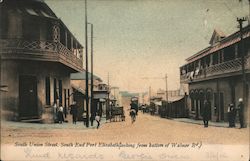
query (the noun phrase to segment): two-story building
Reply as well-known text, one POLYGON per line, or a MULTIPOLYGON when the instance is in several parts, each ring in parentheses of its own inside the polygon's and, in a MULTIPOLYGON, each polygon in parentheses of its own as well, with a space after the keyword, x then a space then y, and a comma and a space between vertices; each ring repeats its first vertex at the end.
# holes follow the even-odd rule
POLYGON ((52 114, 53 110, 52 105, 56 103, 65 107, 69 107, 70 101, 69 96, 71 92, 70 89, 70 73, 83 71, 83 64, 82 55, 83 47, 64 24, 47 5, 43 0, 27 0, 23 1, 17 0, 5 0, 0 3, 0 43, 1 65, 1 82, 0 84, 7 87, 7 92, 1 92, 1 108, 2 112, 7 119, 16 120, 21 120, 34 119, 47 122, 53 122, 52 114))
POLYGON ((250 71, 250 25, 244 27, 242 32, 243 38, 242 44, 243 44, 244 48, 240 48, 240 33, 239 31, 227 36, 218 30, 215 29, 210 41, 210 46, 202 50, 197 53, 186 59, 187 63, 180 67, 180 73, 181 83, 189 84, 189 106, 190 116, 197 119, 202 119, 201 114, 203 110, 204 102, 205 98, 206 99, 211 102, 211 117, 212 121, 228 121, 227 112, 228 104, 233 103, 237 106, 238 104, 238 99, 243 97, 242 62, 244 63, 246 76, 246 99, 244 100, 245 104, 245 114, 249 109, 249 93, 250 71), (242 53, 244 53, 244 60, 242 61, 242 57, 242 53), (241 53, 240 49, 244 49, 241 53))
MULTIPOLYGON (((106 111, 108 104, 108 99, 109 89, 107 84, 103 83, 102 79, 97 76, 93 75, 93 104, 91 108, 91 102, 91 75, 90 72, 88 76, 89 82, 88 86, 89 92, 89 112, 89 116, 91 116, 91 114, 95 115, 97 111, 102 116, 106 115, 106 111)), ((86 106, 85 108, 86 102, 86 96, 85 92, 86 88, 86 77, 85 72, 81 72, 77 73, 72 73, 71 76, 71 85, 73 89, 73 99, 76 101, 78 109, 78 120, 82 120, 81 119, 83 113, 85 114, 87 110, 86 106)))

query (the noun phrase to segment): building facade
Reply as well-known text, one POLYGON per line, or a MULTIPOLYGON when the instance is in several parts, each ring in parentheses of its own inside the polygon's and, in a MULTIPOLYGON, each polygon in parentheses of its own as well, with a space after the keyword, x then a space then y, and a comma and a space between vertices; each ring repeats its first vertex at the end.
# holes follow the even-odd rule
POLYGON ((53 104, 61 105, 67 108, 70 103, 69 97, 71 92, 70 87, 70 73, 83 71, 82 51, 83 47, 77 40, 64 24, 46 4, 43 0, 27 0, 23 1, 15 0, 8 0, 0 3, 0 8, 1 12, 0 17, 1 25, 0 29, 1 77, 1 85, 8 87, 6 92, 1 92, 1 108, 3 115, 6 119, 16 120, 39 119, 45 122, 52 122, 53 104))
MULTIPOLYGON (((89 77, 89 82, 88 86, 89 92, 89 116, 95 116, 97 112, 103 117, 106 117, 106 111, 108 104, 108 96, 109 90, 108 85, 107 85, 98 77, 94 75, 93 78, 93 104, 91 108, 91 83, 90 78, 91 80, 91 74, 89 74, 88 79, 89 77)), ((76 102, 78 109, 78 120, 81 120, 82 114, 86 115, 87 110, 86 105, 86 96, 85 92, 86 88, 86 77, 85 72, 81 72, 79 73, 75 73, 71 74, 71 80, 70 82, 74 92, 73 97, 73 98, 76 102)))
POLYGON ((243 82, 242 65, 244 62, 244 70, 246 77, 246 84, 245 88, 246 90, 244 104, 245 102, 245 116, 248 117, 247 113, 249 109, 249 103, 250 61, 250 25, 244 27, 242 33, 243 41, 240 41, 240 32, 236 32, 226 37, 220 30, 215 30, 210 41, 210 46, 206 48, 186 59, 187 63, 180 68, 180 73, 181 83, 188 84, 189 88, 189 100, 188 98, 189 116, 190 116, 196 119, 202 119, 201 115, 203 111, 204 101, 206 98, 211 104, 211 121, 227 121, 228 119, 227 112, 228 104, 233 103, 236 107, 238 104, 238 99, 243 97, 243 82), (244 58, 242 61, 242 54, 244 54, 244 58))

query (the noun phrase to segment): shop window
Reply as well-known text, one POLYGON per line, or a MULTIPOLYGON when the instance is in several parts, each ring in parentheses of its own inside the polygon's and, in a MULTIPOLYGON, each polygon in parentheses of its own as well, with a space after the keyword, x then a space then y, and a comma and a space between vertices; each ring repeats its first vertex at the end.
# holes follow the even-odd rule
POLYGON ((58 96, 57 89, 57 81, 55 77, 54 80, 54 103, 57 103, 58 96))
POLYGON ((195 106, 194 108, 195 102, 194 104, 194 99, 191 98, 191 111, 195 111, 195 106))
POLYGON ((59 105, 62 105, 62 80, 60 80, 58 81, 59 85, 59 105))
POLYGON ((70 89, 67 89, 68 96, 67 100, 68 104, 68 108, 70 105, 70 95, 71 97, 70 93, 70 89))
POLYGON ((45 97, 46 101, 46 105, 50 105, 50 77, 46 77, 45 82, 45 92, 46 96, 45 97))

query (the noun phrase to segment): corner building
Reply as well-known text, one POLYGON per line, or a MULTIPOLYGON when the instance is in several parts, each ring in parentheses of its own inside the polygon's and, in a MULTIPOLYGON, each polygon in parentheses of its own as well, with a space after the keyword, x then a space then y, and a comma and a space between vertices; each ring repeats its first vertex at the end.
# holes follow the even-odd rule
POLYGON ((7 87, 7 92, 1 92, 1 107, 2 117, 8 120, 30 120, 34 119, 49 123, 53 121, 53 104, 56 103, 65 107, 65 113, 71 102, 70 73, 83 72, 83 63, 82 56, 83 46, 77 40, 64 24, 47 5, 43 0, 4 0, 0 5, 0 19, 1 23, 0 32, 1 75, 1 86, 7 87))

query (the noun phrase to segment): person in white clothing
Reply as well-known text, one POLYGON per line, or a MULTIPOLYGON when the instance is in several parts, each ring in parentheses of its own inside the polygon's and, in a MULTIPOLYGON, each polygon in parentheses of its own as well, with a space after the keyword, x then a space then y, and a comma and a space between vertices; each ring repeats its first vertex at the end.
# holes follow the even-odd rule
POLYGON ((99 128, 100 124, 100 115, 99 117, 98 112, 95 117, 95 119, 97 123, 97 130, 99 128))
POLYGON ((64 107, 60 106, 58 112, 58 117, 59 123, 62 123, 64 121, 63 112, 63 108, 64 107))

